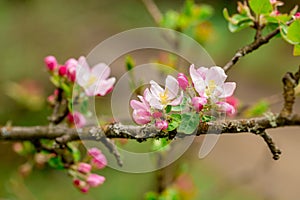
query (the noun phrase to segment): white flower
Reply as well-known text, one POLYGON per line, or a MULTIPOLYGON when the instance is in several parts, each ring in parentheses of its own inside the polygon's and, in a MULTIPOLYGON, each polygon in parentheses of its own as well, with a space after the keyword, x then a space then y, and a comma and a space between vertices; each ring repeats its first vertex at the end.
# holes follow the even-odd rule
POLYGON ((96 65, 91 69, 90 68, 85 58, 83 56, 78 59, 78 64, 81 68, 80 69, 80 74, 77 76, 76 80, 78 84, 84 88, 85 92, 88 96, 93 96, 98 95, 103 96, 110 92, 113 88, 113 86, 117 78, 113 77, 108 79, 110 75, 111 69, 104 63, 100 63, 96 65))
POLYGON ((194 65, 190 65, 190 74, 195 88, 199 95, 202 97, 210 98, 213 102, 218 101, 220 99, 232 96, 234 91, 236 87, 236 83, 234 82, 225 82, 227 76, 224 71, 221 67, 215 66, 210 68, 200 67, 199 69, 195 69, 194 65))
POLYGON ((177 80, 173 77, 169 75, 168 75, 166 79, 165 89, 164 89, 160 86, 155 81, 151 80, 150 83, 151 84, 149 96, 149 102, 150 106, 160 110, 164 109, 167 105, 170 105, 175 106, 180 104, 182 100, 183 96, 183 91, 179 92, 179 85, 177 80))

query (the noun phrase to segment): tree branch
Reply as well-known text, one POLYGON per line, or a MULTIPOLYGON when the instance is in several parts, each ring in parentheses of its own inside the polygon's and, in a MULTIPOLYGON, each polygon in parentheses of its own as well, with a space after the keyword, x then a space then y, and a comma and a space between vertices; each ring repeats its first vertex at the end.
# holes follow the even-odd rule
MULTIPOLYGON (((280 27, 276 28, 275 30, 268 34, 269 35, 263 36, 261 35, 261 31, 262 27, 260 27, 256 29, 255 40, 250 44, 245 46, 238 50, 235 54, 231 59, 223 68, 225 71, 226 72, 232 68, 239 60, 242 57, 248 54, 257 49, 261 46, 267 43, 280 32, 280 27)), ((292 20, 286 23, 289 25, 294 21, 292 20)))

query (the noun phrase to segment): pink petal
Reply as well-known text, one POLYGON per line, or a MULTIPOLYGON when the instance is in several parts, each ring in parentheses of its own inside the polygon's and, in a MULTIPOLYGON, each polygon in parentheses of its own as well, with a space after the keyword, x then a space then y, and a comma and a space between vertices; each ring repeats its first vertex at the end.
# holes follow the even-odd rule
POLYGON ((103 96, 107 94, 110 89, 111 91, 111 89, 113 86, 116 80, 116 79, 117 78, 113 77, 107 80, 100 81, 99 85, 98 85, 96 94, 100 94, 98 95, 103 96))

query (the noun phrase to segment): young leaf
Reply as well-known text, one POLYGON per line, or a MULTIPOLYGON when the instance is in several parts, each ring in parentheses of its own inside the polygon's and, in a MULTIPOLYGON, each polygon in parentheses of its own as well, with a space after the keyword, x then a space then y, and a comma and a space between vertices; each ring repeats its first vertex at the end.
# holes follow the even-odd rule
POLYGON ((293 55, 296 56, 300 56, 300 44, 298 44, 294 46, 294 48, 293 55))
POLYGON ((179 114, 173 114, 169 117, 171 117, 171 120, 168 124, 168 126, 167 131, 171 131, 176 129, 180 124, 181 120, 181 115, 179 114))
POLYGON ((165 109, 166 113, 169 113, 171 111, 172 107, 171 105, 167 105, 165 109))
POLYGON ((177 130, 179 132, 181 132, 187 134, 192 134, 198 127, 200 120, 199 114, 195 113, 185 113, 181 115, 181 123, 177 130))
POLYGON ((292 41, 296 43, 300 43, 300 20, 297 20, 295 21, 288 27, 287 32, 287 38, 292 41))
POLYGON ((270 1, 271 0, 250 0, 249 3, 250 7, 257 15, 262 14, 267 14, 271 13, 273 9, 271 4, 270 1))
POLYGON ((48 160, 48 164, 52 167, 56 169, 64 169, 64 165, 61 159, 61 157, 57 156, 56 157, 52 157, 48 160))

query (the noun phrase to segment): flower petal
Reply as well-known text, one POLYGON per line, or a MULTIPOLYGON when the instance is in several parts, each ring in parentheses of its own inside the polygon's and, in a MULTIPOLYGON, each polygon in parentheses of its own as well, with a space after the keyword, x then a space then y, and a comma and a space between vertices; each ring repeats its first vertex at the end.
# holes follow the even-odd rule
POLYGON ((163 109, 163 106, 160 101, 156 98, 151 98, 149 103, 151 107, 161 110, 163 109))
POLYGON ((76 80, 79 85, 83 87, 85 86, 90 76, 90 69, 85 57, 83 56, 81 56, 78 60, 78 69, 80 69, 75 71, 77 72, 76 77, 77 77, 76 80))
POLYGON ((236 83, 234 82, 226 82, 225 84, 224 82, 223 89, 223 94, 219 96, 221 97, 219 98, 224 98, 232 96, 236 87, 236 83))
POLYGON ((98 94, 102 96, 106 95, 113 87, 114 84, 116 80, 116 78, 114 77, 111 78, 107 80, 104 80, 100 81, 100 83, 98 85, 96 94, 98 94))
POLYGON ((160 85, 159 87, 159 84, 152 80, 150 82, 151 85, 150 90, 152 94, 155 98, 160 99, 160 94, 164 93, 164 91, 160 85))
POLYGON ((93 67, 91 72, 93 76, 94 76, 101 80, 104 80, 108 78, 110 74, 111 70, 109 66, 104 63, 100 63, 98 64, 93 67))
POLYGON ((220 85, 222 85, 225 81, 227 77, 227 76, 224 71, 221 67, 215 66, 216 67, 211 67, 207 72, 205 81, 207 82, 205 83, 209 83, 209 81, 213 80, 217 86, 220 85))
POLYGON ((168 75, 166 79, 166 84, 165 89, 166 87, 167 95, 169 100, 174 99, 176 97, 178 93, 179 87, 178 81, 172 76, 168 75))
POLYGON ((169 105, 175 106, 179 105, 182 101, 183 97, 183 92, 182 90, 180 96, 173 100, 169 105))

